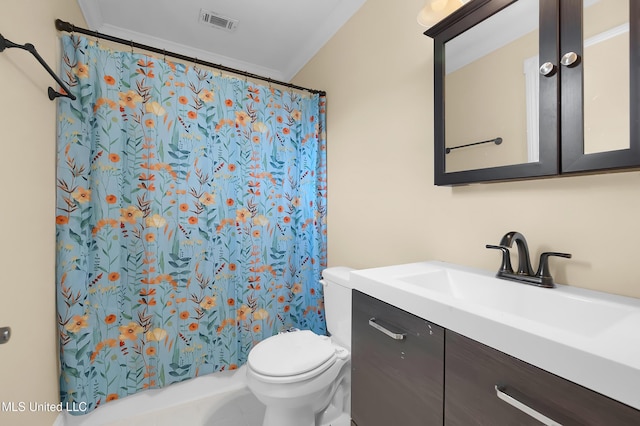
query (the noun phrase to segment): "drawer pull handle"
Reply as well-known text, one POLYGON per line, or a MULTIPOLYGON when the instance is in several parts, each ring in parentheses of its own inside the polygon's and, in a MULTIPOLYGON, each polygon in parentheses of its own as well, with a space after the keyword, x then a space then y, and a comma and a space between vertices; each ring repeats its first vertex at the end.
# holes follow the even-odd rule
POLYGON ((396 340, 402 340, 406 337, 406 333, 396 333, 391 331, 385 327, 383 326, 378 322, 376 322, 376 318, 374 317, 369 320, 369 325, 385 334, 386 335, 396 340))
POLYGON ((561 424, 549 418, 530 407, 521 402, 509 395, 505 392, 505 388, 496 385, 495 388, 497 395, 497 397, 514 407, 541 422, 545 425, 552 426, 562 426, 561 424))

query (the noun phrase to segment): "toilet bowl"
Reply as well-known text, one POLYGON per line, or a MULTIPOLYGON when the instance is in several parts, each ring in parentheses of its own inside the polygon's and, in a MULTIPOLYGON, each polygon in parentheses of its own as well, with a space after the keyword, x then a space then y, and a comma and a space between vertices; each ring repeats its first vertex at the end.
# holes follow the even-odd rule
POLYGON ((349 268, 338 267, 323 270, 323 280, 327 329, 332 337, 318 335, 308 330, 287 331, 268 338, 257 344, 249 353, 247 364, 247 385, 256 398, 266 406, 263 426, 329 426, 348 425, 350 421, 350 390, 351 288, 349 284, 349 268))

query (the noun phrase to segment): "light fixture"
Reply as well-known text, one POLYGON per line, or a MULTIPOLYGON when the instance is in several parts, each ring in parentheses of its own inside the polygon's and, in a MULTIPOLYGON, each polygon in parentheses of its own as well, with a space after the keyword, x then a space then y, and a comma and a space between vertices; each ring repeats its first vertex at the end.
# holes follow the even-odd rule
POLYGON ((425 27, 431 27, 443 19, 469 0, 426 0, 425 5, 419 12, 417 18, 418 24, 425 27))

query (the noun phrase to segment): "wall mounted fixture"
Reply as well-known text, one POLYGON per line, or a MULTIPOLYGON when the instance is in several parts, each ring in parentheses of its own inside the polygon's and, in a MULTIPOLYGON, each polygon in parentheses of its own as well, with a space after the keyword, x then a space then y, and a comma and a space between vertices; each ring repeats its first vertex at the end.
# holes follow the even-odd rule
POLYGON ((50 100, 54 100, 58 97, 67 97, 75 101, 76 97, 70 93, 70 91, 67 87, 53 71, 39 54, 36 50, 33 44, 29 43, 22 45, 16 44, 5 38, 0 33, 0 52, 2 52, 8 48, 19 48, 27 51, 31 53, 60 86, 64 92, 59 92, 50 87, 48 89, 48 95, 50 100))
POLYGON ((9 327, 0 327, 0 344, 3 344, 8 342, 11 336, 11 328, 9 327))
POLYGON ((420 25, 428 28, 431 27, 470 0, 426 0, 425 5, 419 12, 417 16, 417 21, 420 25))
POLYGON ((496 138, 488 140, 477 142, 462 145, 451 147, 446 147, 445 150, 445 154, 448 154, 453 150, 461 148, 483 144, 490 143, 495 143, 496 145, 500 145, 503 141, 504 140, 500 137, 496 137, 496 138))

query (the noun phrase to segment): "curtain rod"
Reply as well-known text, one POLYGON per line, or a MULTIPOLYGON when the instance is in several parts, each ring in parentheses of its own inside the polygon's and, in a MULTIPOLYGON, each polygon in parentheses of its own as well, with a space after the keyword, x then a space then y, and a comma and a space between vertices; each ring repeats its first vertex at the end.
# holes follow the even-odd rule
POLYGON ((150 51, 165 56, 170 56, 188 62, 192 62, 223 71, 251 78, 269 82, 269 83, 299 90, 306 91, 323 96, 327 95, 325 91, 311 89, 280 81, 218 64, 200 60, 196 58, 165 50, 120 38, 78 27, 68 22, 56 18, 55 26, 58 31, 63 31, 71 33, 75 32, 99 38, 113 42, 129 46, 133 48, 150 51))

